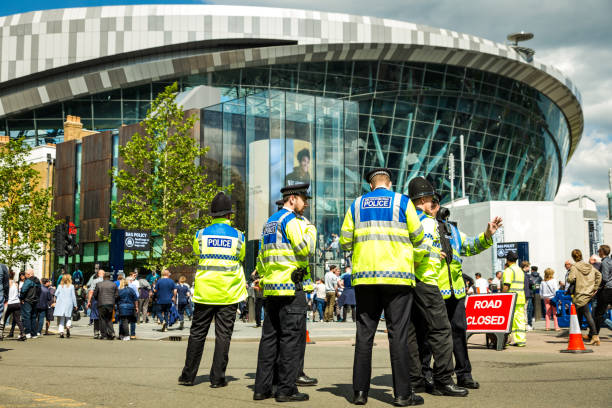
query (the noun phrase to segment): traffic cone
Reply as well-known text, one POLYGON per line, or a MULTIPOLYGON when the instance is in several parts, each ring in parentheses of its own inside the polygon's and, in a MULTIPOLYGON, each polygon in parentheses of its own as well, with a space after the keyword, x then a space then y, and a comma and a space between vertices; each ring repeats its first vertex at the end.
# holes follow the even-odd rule
POLYGON ((583 342, 582 335, 579 323, 576 312, 575 306, 572 302, 571 306, 570 317, 570 330, 568 346, 567 350, 561 350, 562 353, 590 353, 594 351, 590 349, 586 349, 583 342))
POLYGON ((310 339, 309 332, 310 331, 306 330, 306 343, 309 344, 316 344, 315 342, 310 339))

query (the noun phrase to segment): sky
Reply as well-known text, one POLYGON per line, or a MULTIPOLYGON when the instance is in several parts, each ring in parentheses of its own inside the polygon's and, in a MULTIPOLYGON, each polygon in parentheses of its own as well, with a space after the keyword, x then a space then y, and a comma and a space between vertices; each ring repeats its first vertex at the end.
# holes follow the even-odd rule
POLYGON ((493 41, 503 43, 508 33, 519 31, 533 32, 536 38, 524 44, 536 50, 536 58, 545 63, 554 65, 571 78, 581 92, 585 125, 581 141, 565 170, 555 201, 562 203, 579 195, 587 195, 596 200, 601 217, 607 216, 606 194, 609 190, 608 168, 612 167, 612 58, 612 25, 609 20, 612 15, 612 0, 583 0, 579 2, 572 0, 465 0, 460 2, 456 0, 254 0, 197 1, 150 0, 146 1, 122 0, 31 0, 25 3, 0 1, 0 15, 5 15, 43 9, 90 6, 129 4, 222 4, 279 7, 330 11, 395 19, 449 29, 486 38, 493 41))

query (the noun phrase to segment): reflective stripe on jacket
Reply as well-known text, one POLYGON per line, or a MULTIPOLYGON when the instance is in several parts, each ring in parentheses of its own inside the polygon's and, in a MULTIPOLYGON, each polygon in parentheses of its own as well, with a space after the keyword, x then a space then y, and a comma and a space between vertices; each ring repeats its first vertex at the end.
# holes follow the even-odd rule
POLYGON ((436 220, 417 207, 416 212, 423 227, 424 235, 423 243, 413 250, 421 254, 421 262, 415 266, 415 275, 418 280, 426 284, 436 286, 438 285, 438 278, 441 268, 441 242, 436 220))
POLYGON ((469 237, 458 229, 453 223, 446 223, 451 227, 452 235, 450 242, 453 250, 452 261, 448 269, 445 258, 441 260, 442 270, 439 276, 438 283, 441 293, 444 299, 450 298, 453 294, 455 298, 460 299, 466 296, 465 282, 462 276, 462 256, 473 256, 491 247, 493 243, 492 239, 486 237, 484 233, 479 234, 478 237, 469 237))
POLYGON ((504 270, 503 275, 503 284, 510 285, 509 292, 517 293, 517 297, 516 304, 521 305, 525 304, 525 298, 524 285, 525 275, 523 270, 515 263, 514 263, 504 270))
POLYGON ((364 284, 389 284, 415 286, 414 263, 420 261, 419 254, 414 254, 413 247, 417 247, 423 243, 424 235, 423 228, 412 203, 407 197, 383 188, 378 188, 373 191, 358 198, 354 201, 347 212, 342 227, 340 241, 343 251, 353 251, 352 260, 352 282, 353 286, 364 284))
MULTIPOLYGON (((295 292, 295 284, 292 279, 291 275, 298 268, 309 269, 309 256, 313 255, 316 247, 316 227, 287 209, 283 208, 269 218, 263 229, 258 258, 258 271, 261 277, 260 284, 264 291, 264 296, 293 296, 295 292)), ((313 286, 309 271, 306 273, 302 282, 304 291, 313 291, 313 286)))
POLYGON ((215 218, 211 225, 197 232, 194 239, 193 248, 195 254, 199 256, 199 264, 196 272, 193 299, 194 303, 221 305, 227 305, 237 303, 247 298, 246 280, 241 262, 244 260, 245 255, 244 234, 230 225, 230 221, 224 218, 215 218))

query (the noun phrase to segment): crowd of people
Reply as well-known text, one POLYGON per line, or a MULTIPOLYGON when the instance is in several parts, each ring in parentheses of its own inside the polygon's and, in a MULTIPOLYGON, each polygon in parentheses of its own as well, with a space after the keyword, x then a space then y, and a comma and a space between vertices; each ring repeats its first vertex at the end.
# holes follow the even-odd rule
POLYGON ((2 296, 6 306, 0 321, 0 341, 5 337, 5 330, 8 330, 7 338, 14 338, 18 329, 17 340, 23 341, 45 335, 54 334, 48 330, 54 324, 58 338, 70 338, 72 323, 82 317, 89 318, 89 324, 94 328, 93 335, 94 339, 114 339, 129 340, 136 339, 136 325, 154 320, 161 326, 160 330, 164 331, 177 320, 179 330, 183 330, 185 316, 191 319, 193 311, 193 286, 187 285, 185 276, 181 276, 175 281, 169 278, 170 273, 167 269, 163 271, 161 277, 155 270, 146 276, 139 277, 138 268, 128 275, 119 272, 112 281, 112 274, 103 270, 96 264, 95 270, 87 284, 83 284, 83 272, 78 268, 71 274, 60 270, 56 283, 46 278, 38 279, 31 269, 21 272, 16 280, 14 271, 0 263, 0 279, 4 279, 2 296), (118 324, 118 336, 115 336, 114 324, 118 324))

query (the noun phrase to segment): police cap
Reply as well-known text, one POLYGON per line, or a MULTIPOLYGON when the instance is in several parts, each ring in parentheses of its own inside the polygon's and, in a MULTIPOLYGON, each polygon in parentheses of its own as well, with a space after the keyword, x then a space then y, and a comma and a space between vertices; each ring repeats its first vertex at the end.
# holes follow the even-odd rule
POLYGON ((213 199, 211 205, 211 211, 210 216, 215 217, 220 217, 229 214, 233 213, 231 199, 223 192, 219 192, 213 199))
POLYGON ((299 195, 303 196, 308 199, 312 198, 311 197, 308 192, 310 187, 310 183, 304 183, 300 184, 289 185, 284 187, 280 190, 283 198, 292 195, 299 195))
POLYGON ((374 177, 378 175, 385 175, 391 178, 391 173, 389 169, 385 168, 375 168, 368 172, 365 177, 368 183, 371 183, 373 178, 374 177))
POLYGON ((408 186, 409 194, 410 199, 414 201, 419 198, 429 196, 436 197, 436 193, 434 188, 432 184, 427 180, 423 177, 416 177, 411 179, 408 186))

